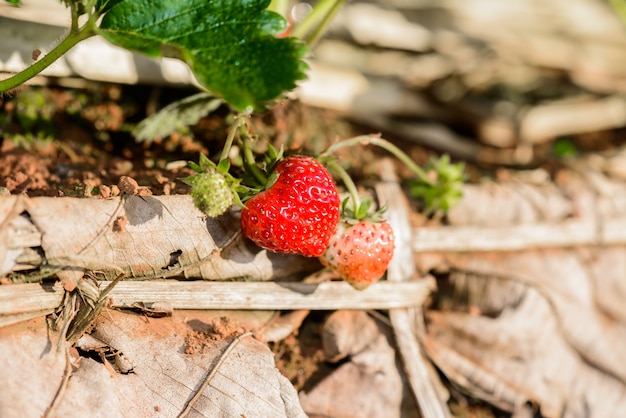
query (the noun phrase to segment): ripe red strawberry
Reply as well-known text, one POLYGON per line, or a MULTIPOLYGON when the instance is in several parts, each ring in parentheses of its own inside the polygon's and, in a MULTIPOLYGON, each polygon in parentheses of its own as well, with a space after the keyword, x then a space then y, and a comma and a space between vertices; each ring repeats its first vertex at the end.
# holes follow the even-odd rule
POLYGON ((381 278, 385 272, 392 257, 395 248, 393 231, 390 224, 386 221, 376 222, 365 220, 360 220, 356 224, 340 223, 335 234, 330 240, 328 248, 320 258, 322 264, 338 273, 345 280, 358 290, 364 289, 381 278))
POLYGON ((266 190, 254 196, 247 201, 241 215, 241 222, 243 233, 258 245, 275 252, 296 253, 308 256, 318 256, 323 253, 339 221, 340 203, 335 183, 326 168, 314 158, 306 156, 290 156, 279 162, 275 170, 278 177, 275 183, 266 190))

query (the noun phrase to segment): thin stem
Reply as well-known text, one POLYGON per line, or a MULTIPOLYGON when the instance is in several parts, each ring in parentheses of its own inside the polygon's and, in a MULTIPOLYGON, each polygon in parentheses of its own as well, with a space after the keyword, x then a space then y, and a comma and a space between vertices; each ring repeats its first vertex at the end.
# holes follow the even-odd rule
POLYGON ((352 179, 345 169, 334 160, 329 160, 326 164, 329 168, 337 174, 341 179, 348 191, 352 200, 353 205, 353 209, 354 217, 358 215, 361 202, 357 187, 352 179))
POLYGON ((272 0, 266 10, 271 11, 272 11, 279 14, 284 17, 287 17, 289 2, 288 0, 272 0))
POLYGON ((294 26, 291 35, 292 36, 305 40, 305 36, 323 21, 325 16, 332 10, 335 3, 343 3, 345 0, 321 0, 316 3, 310 13, 294 26))
POLYGON ((78 31, 78 4, 74 2, 70 2, 69 6, 70 8, 71 18, 71 22, 70 33, 74 33, 78 31))
POLYGON ((320 24, 316 26, 314 30, 311 34, 307 36, 305 40, 308 47, 312 49, 326 32, 330 24, 338 12, 345 2, 345 0, 336 0, 328 12, 324 16, 320 24))
POLYGON ((378 136, 370 135, 363 135, 338 142, 329 147, 322 155, 331 155, 339 149, 359 145, 374 145, 384 149, 392 154, 408 167, 421 181, 429 185, 434 186, 436 184, 434 180, 428 176, 426 172, 409 157, 406 153, 390 142, 378 136))
POLYGON ((626 23, 626 5, 623 0, 609 0, 609 3, 619 17, 622 21, 624 23, 626 23))
POLYGON ((72 32, 47 54, 30 66, 18 73, 4 80, 0 81, 0 93, 6 92, 23 84, 41 72, 64 54, 74 46, 81 41, 95 35, 95 24, 90 20, 81 28, 74 32, 72 32))
POLYGON ((265 185, 268 180, 266 176, 260 169, 257 165, 254 155, 252 151, 251 140, 247 134, 241 135, 244 164, 246 168, 261 185, 265 185))
POLYGON ((236 133, 239 128, 244 123, 245 117, 241 115, 236 115, 234 123, 230 127, 225 143, 220 156, 220 161, 228 159, 236 133))

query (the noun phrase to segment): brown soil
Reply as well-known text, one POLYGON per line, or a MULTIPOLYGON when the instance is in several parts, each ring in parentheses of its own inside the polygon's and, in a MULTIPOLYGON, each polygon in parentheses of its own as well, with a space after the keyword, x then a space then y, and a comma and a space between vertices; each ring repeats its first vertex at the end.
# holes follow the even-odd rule
MULTIPOLYGON (((200 153, 213 157, 219 154, 227 134, 227 109, 223 108, 205 118, 187 132, 177 132, 165 138, 156 138, 150 143, 138 143, 129 132, 134 125, 146 117, 150 109, 161 107, 189 93, 175 90, 150 90, 146 87, 95 84, 87 91, 70 90, 61 88, 26 87, 13 97, 0 98, 0 179, 0 187, 12 194, 26 194, 30 196, 64 196, 105 198, 119 194, 119 181, 124 176, 135 180, 139 186, 146 187, 155 195, 186 194, 189 187, 179 180, 193 173, 187 166, 188 161, 197 161, 200 153), (31 96, 44 100, 50 105, 43 110, 28 101, 36 102, 31 96), (155 97, 154 91, 161 91, 159 98, 148 100, 143 97, 155 97)), ((320 152, 330 140, 346 134, 349 130, 328 112, 304 108, 287 102, 266 114, 255 118, 253 124, 260 137, 273 138, 275 144, 284 146, 289 150, 320 152)))
MULTIPOLYGON (((107 85, 96 85, 88 91, 33 87, 22 90, 13 97, 0 99, 0 107, 4 114, 0 121, 0 187, 4 187, 12 194, 27 194, 31 196, 107 197, 107 187, 114 196, 121 176, 133 177, 140 185, 149 187, 154 194, 182 194, 187 192, 187 187, 177 179, 191 174, 184 161, 197 160, 199 153, 210 151, 203 145, 216 138, 206 133, 195 137, 192 133, 171 135, 167 140, 157 139, 152 144, 138 144, 130 134, 128 128, 146 116, 145 105, 141 99, 144 95, 139 87, 122 87, 107 85), (46 100, 51 105, 45 112, 27 100, 33 95, 46 100)), ((216 133, 222 127, 216 126, 216 133)))
POLYGON ((227 339, 234 338, 244 333, 245 329, 234 323, 229 317, 223 316, 222 317, 214 318, 207 323, 201 323, 202 327, 195 326, 186 333, 185 340, 185 354, 191 354, 202 353, 208 348, 213 348, 217 342, 227 339))
POLYGON ((306 390, 314 385, 326 376, 331 373, 334 368, 331 364, 325 362, 321 339, 321 325, 324 313, 312 313, 304 322, 297 333, 291 335, 279 342, 270 343, 270 347, 275 354, 276 365, 284 376, 288 378, 297 390, 306 390))

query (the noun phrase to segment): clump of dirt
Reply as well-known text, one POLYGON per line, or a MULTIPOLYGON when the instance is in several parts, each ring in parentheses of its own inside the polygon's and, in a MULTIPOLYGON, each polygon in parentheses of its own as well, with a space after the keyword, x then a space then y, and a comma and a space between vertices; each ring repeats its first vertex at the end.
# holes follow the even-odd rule
POLYGON ((185 337, 185 343, 184 350, 185 354, 193 354, 202 353, 208 349, 214 348, 216 344, 224 340, 235 338, 247 331, 227 317, 223 316, 218 318, 213 319, 207 323, 199 321, 195 321, 187 324, 192 328, 185 337))
POLYGON ((45 154, 35 155, 26 153, 24 150, 16 149, 10 149, 9 144, 0 148, 0 172, 1 186, 6 188, 12 193, 22 193, 29 190, 40 189, 45 189, 49 187, 50 182, 58 182, 59 178, 49 170, 51 156, 45 154))

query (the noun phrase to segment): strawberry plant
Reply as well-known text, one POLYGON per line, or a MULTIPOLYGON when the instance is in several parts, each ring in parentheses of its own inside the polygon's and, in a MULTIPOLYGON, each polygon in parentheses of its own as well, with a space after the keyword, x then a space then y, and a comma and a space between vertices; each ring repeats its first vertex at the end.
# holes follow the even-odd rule
POLYGON ((71 26, 66 38, 26 70, 0 82, 0 93, 13 89, 40 72, 79 42, 98 34, 114 44, 155 58, 174 57, 187 63, 198 81, 201 92, 164 108, 137 126, 134 132, 137 139, 147 141, 157 136, 163 137, 182 126, 192 124, 225 102, 235 115, 220 157, 212 160, 202 154, 199 163, 189 163, 196 174, 181 180, 191 186, 190 193, 196 206, 209 217, 218 217, 234 205, 241 206, 241 227, 244 235, 261 247, 272 251, 316 257, 359 290, 383 277, 394 250, 394 233, 385 219, 383 210, 371 211, 369 202, 362 202, 350 177, 333 159, 334 152, 345 147, 374 145, 389 151, 414 172, 416 177, 411 184, 411 193, 423 200, 428 211, 447 211, 460 198, 460 185, 463 179, 462 166, 451 164, 446 157, 432 162, 425 171, 396 146, 375 135, 357 137, 335 143, 318 158, 294 154, 283 158, 283 152, 269 145, 266 155, 254 155, 252 144, 258 140, 248 118, 252 112, 264 111, 296 86, 297 81, 305 78, 306 64, 303 59, 322 34, 345 0, 320 0, 301 22, 286 21, 287 0, 168 0, 147 3, 140 0, 63 0, 70 10, 71 26), (341 204, 334 180, 324 165, 339 175, 351 196, 341 204), (235 142, 240 153, 236 159, 230 156, 235 142))

